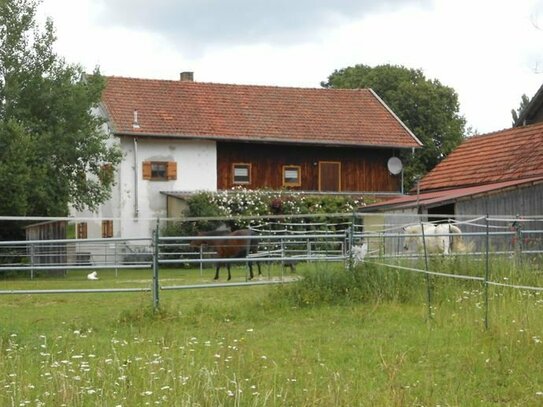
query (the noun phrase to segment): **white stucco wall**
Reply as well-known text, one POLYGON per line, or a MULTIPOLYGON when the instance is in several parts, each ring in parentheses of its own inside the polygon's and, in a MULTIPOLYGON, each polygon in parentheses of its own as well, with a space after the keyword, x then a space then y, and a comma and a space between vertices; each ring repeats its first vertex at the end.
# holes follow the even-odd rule
POLYGON ((96 222, 87 220, 88 238, 101 238, 101 219, 114 219, 113 227, 114 237, 131 238, 151 236, 157 218, 167 217, 167 198, 161 191, 183 191, 216 190, 217 182, 217 169, 216 142, 206 141, 172 139, 138 138, 135 146, 134 138, 125 136, 121 138, 112 136, 112 142, 119 143, 123 154, 123 159, 116 174, 116 181, 112 191, 112 197, 95 212, 86 211, 73 213, 75 217, 96 218, 96 222), (175 161, 177 165, 177 179, 168 181, 144 180, 142 171, 143 161, 175 161))
POLYGON ((217 181, 216 172, 216 143, 212 141, 205 141, 165 139, 161 140, 146 138, 138 138, 136 148, 133 138, 125 137, 121 141, 121 146, 124 156, 119 172, 119 182, 117 186, 119 199, 119 217, 123 218, 120 233, 122 237, 143 236, 149 236, 151 231, 156 224, 156 218, 167 217, 166 196, 160 191, 181 191, 216 190, 217 181), (177 179, 168 181, 143 180, 142 169, 143 161, 175 161, 177 165, 177 179))

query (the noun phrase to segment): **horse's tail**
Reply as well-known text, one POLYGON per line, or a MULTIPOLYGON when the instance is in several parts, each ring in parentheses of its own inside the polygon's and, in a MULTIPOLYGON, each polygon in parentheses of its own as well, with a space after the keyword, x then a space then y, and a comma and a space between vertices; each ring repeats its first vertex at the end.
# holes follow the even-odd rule
POLYGON ((452 251, 461 253, 465 253, 471 251, 473 247, 473 242, 465 243, 462 237, 462 232, 460 228, 452 224, 449 224, 449 231, 451 234, 452 241, 451 246, 452 251))

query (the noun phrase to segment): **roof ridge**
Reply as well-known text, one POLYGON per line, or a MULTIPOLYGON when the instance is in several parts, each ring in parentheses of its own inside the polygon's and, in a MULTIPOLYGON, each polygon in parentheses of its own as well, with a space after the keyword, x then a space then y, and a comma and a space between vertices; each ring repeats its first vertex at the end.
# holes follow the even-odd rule
POLYGON ((184 86, 190 86, 203 85, 214 86, 237 87, 263 88, 276 89, 309 90, 319 91, 348 92, 358 92, 362 91, 366 92, 370 92, 372 88, 335 88, 313 87, 309 87, 277 85, 247 84, 226 83, 216 82, 194 81, 184 81, 172 79, 150 78, 143 78, 112 75, 103 75, 107 79, 111 78, 134 81, 171 83, 180 84, 184 86))
POLYGON ((479 134, 475 134, 466 138, 468 140, 475 138, 481 138, 494 136, 502 133, 509 132, 519 133, 521 132, 530 131, 534 128, 539 127, 543 127, 543 122, 535 123, 517 127, 504 128, 500 130, 496 130, 488 133, 479 134))

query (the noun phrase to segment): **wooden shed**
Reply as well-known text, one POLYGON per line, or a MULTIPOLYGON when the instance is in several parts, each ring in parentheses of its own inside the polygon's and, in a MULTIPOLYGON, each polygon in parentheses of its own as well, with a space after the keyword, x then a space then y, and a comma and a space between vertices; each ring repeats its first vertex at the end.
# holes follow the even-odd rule
MULTIPOLYGON (((49 221, 30 225, 25 228, 26 240, 32 242, 27 245, 27 253, 30 259, 31 265, 40 266, 65 265, 67 262, 67 244, 62 242, 44 242, 54 240, 62 240, 67 238, 67 221, 49 221), (38 241, 44 241, 42 244, 38 241)), ((50 269, 45 272, 48 275, 65 275, 65 270, 61 269, 50 269)))

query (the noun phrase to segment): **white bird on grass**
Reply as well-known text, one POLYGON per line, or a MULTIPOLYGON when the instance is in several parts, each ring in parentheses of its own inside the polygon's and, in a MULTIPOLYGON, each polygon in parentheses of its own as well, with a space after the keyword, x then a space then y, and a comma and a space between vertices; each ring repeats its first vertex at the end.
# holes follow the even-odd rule
POLYGON ((97 280, 99 279, 97 275, 97 273, 98 272, 94 271, 92 272, 87 275, 87 279, 90 280, 97 280))

